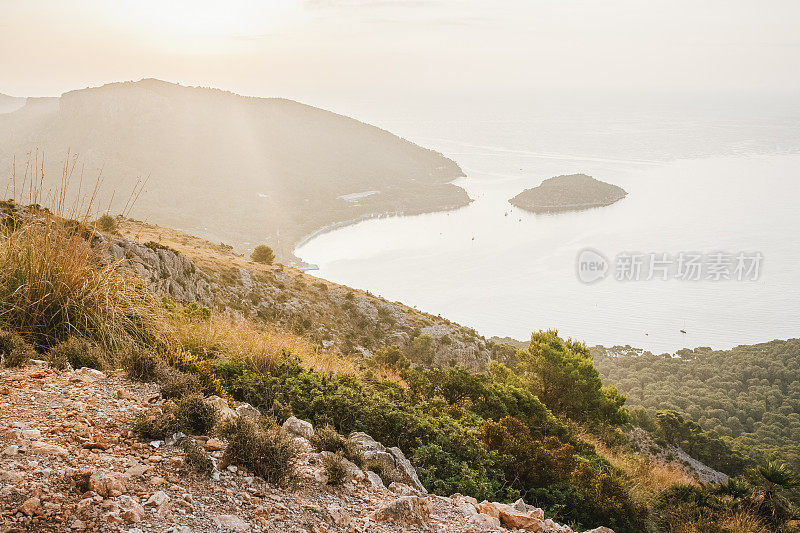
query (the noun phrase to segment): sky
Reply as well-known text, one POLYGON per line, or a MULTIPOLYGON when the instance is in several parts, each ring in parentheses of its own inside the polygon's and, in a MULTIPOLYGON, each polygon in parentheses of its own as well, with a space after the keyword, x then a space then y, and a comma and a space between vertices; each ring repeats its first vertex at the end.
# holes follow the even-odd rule
POLYGON ((102 83, 153 77, 189 85, 213 86, 255 96, 282 96, 322 105, 338 98, 387 100, 415 96, 433 101, 468 95, 603 93, 800 94, 800 3, 795 0, 587 0, 317 0, 215 1, 123 0, 0 0, 0 92, 17 96, 47 96, 102 83))

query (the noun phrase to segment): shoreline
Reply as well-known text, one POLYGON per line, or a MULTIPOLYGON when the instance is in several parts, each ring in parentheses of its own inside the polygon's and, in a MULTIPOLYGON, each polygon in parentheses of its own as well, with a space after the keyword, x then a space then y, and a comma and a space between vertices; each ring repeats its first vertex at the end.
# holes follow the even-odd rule
POLYGON ((314 239, 324 234, 369 220, 420 215, 447 212, 456 210, 468 206, 475 200, 470 198, 468 203, 461 205, 452 205, 433 210, 425 209, 411 209, 390 211, 386 211, 379 213, 371 213, 345 220, 328 224, 313 231, 305 235, 294 244, 291 253, 301 265, 306 265, 306 267, 294 266, 302 270, 315 270, 319 268, 318 266, 304 261, 297 256, 296 251, 314 239))

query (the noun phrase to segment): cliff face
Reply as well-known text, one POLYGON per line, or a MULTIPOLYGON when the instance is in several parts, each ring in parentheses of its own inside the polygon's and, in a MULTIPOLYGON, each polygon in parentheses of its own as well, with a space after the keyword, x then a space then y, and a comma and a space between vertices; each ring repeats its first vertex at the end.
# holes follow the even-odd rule
POLYGON ((415 362, 443 366, 456 363, 474 371, 486 371, 491 355, 489 343, 473 330, 364 292, 328 282, 283 265, 259 265, 233 253, 223 247, 175 231, 132 221, 122 221, 121 233, 139 238, 101 234, 95 237, 94 244, 104 249, 110 261, 117 261, 143 279, 151 290, 183 302, 195 302, 214 308, 226 308, 254 320, 280 325, 319 343, 325 348, 371 355, 378 348, 393 344, 407 348, 416 336, 429 335, 433 342, 432 359, 415 362), (161 243, 153 242, 160 236, 161 243))

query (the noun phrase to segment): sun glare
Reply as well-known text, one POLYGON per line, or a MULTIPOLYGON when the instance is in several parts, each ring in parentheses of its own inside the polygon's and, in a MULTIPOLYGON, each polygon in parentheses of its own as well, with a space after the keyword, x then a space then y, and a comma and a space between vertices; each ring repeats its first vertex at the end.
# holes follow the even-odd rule
POLYGON ((296 0, 271 0, 264 2, 234 1, 225 2, 209 1, 179 2, 166 2, 146 0, 130 4, 130 23, 138 28, 146 27, 155 39, 168 43, 172 49, 185 47, 197 52, 206 53, 215 49, 220 50, 234 45, 238 41, 265 36, 286 22, 300 3, 296 0))

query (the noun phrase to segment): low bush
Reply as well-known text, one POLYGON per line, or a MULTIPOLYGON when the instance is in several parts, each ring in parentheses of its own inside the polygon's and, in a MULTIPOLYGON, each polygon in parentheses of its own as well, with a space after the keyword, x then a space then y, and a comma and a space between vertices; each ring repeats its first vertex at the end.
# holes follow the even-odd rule
POLYGON ((127 371, 129 377, 134 380, 145 382, 152 382, 157 378, 159 369, 162 363, 160 357, 156 354, 149 350, 135 345, 131 345, 124 350, 121 356, 122 367, 127 371))
POLYGON ((99 230, 114 233, 117 229, 117 223, 115 218, 108 214, 104 214, 96 220, 96 226, 99 230))
POLYGON ((81 224, 64 224, 55 216, 40 211, 37 217, 31 217, 21 224, 3 228, 0 232, 0 314, 2 325, 22 335, 36 347, 45 350, 75 335, 89 339, 110 350, 132 343, 152 347, 164 345, 167 341, 155 297, 149 292, 140 279, 119 274, 117 263, 103 262, 100 252, 92 247, 81 224))
POLYGON ((137 437, 146 440, 164 440, 180 430, 180 426, 174 412, 168 408, 163 409, 154 408, 138 414, 134 420, 132 426, 132 430, 137 437))
POLYGON ((0 359, 5 366, 10 367, 18 367, 24 365, 28 360, 36 358, 38 354, 33 347, 24 340, 21 336, 14 333, 4 331, 0 331, 0 359))
POLYGON ((72 336, 66 340, 52 347, 49 352, 48 357, 50 361, 56 368, 63 369, 68 365, 75 369, 86 367, 101 370, 105 370, 110 366, 110 362, 108 354, 105 349, 95 343, 83 338, 72 336))
POLYGON ((225 463, 245 468, 254 474, 263 477, 266 481, 279 486, 285 486, 297 476, 295 471, 299 450, 296 440, 284 430, 272 419, 255 420, 247 417, 239 417, 230 431, 229 442, 225 452, 224 459, 225 463))
POLYGON ((339 486, 343 484, 347 477, 347 469, 344 457, 339 453, 335 453, 331 454, 326 454, 322 457, 322 461, 325 474, 327 478, 327 484, 335 486, 339 486))
POLYGON ((178 424, 182 430, 192 434, 207 435, 213 428, 219 419, 219 414, 215 406, 205 400, 201 394, 193 394, 184 397, 179 400, 175 413, 178 424))
POLYGON ((211 459, 193 438, 186 438, 181 442, 181 446, 185 454, 184 460, 184 464, 192 471, 205 476, 210 476, 214 469, 214 465, 211 459))
POLYGON ((316 429, 314 433, 309 439, 310 443, 314 448, 318 452, 328 451, 334 453, 345 452, 347 440, 341 435, 330 425, 325 425, 316 429))
POLYGON ((160 391, 163 397, 169 399, 177 399, 202 390, 202 386, 199 379, 196 375, 180 371, 166 365, 162 365, 158 368, 156 379, 160 386, 160 391))

